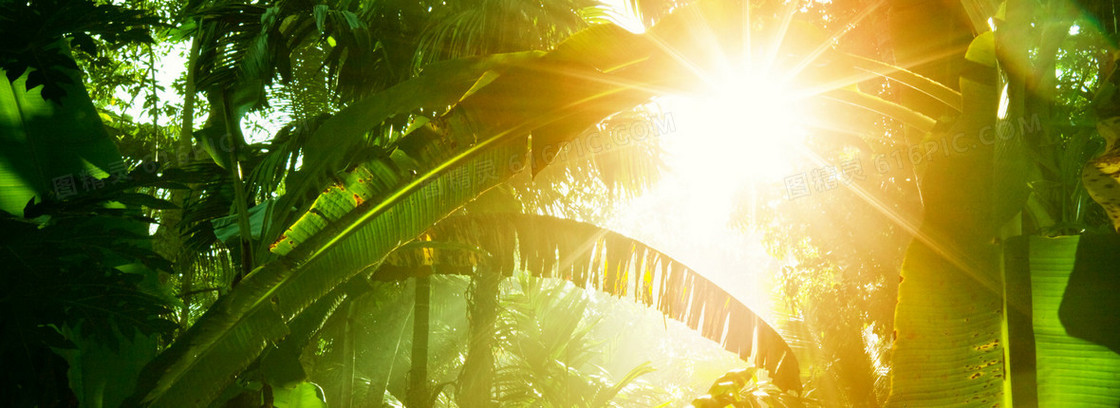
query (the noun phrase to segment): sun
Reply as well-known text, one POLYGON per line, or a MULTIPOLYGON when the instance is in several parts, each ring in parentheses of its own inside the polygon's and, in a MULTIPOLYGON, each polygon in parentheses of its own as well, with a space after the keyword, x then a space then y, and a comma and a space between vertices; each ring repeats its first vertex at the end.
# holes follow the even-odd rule
POLYGON ((793 161, 805 136, 800 109, 793 95, 793 90, 775 78, 746 73, 724 79, 711 89, 701 93, 668 97, 665 104, 666 111, 672 114, 676 122, 677 133, 668 147, 671 163, 680 170, 691 172, 699 171, 717 179, 746 181, 755 180, 771 181, 780 178, 793 169, 793 161))
POLYGON ((698 216, 711 217, 710 222, 725 222, 734 204, 733 199, 742 188, 781 182, 797 168, 806 134, 802 106, 794 88, 779 76, 744 70, 722 76, 704 91, 666 97, 661 101, 662 109, 674 119, 676 131, 664 140, 664 146, 671 171, 679 176, 688 187, 690 200, 697 201, 694 209, 698 216))

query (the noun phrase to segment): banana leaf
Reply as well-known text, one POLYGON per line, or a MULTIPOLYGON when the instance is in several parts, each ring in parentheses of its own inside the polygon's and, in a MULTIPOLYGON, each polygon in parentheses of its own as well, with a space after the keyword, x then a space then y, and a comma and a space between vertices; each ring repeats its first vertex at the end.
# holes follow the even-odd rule
POLYGON ((430 268, 425 262, 437 262, 438 270, 470 272, 474 265, 483 264, 488 268, 496 268, 508 277, 519 268, 541 277, 566 279, 583 288, 598 290, 656 308, 668 317, 682 322, 741 358, 769 371, 776 385, 789 390, 801 390, 799 367, 796 356, 778 332, 738 300, 694 270, 668 255, 637 240, 592 224, 543 215, 494 213, 450 216, 425 233, 427 239, 461 245, 426 246, 414 251, 398 251, 371 277, 376 280, 414 276, 430 268))
POLYGON ((114 173, 122 174, 127 170, 113 141, 106 132, 97 113, 84 89, 77 70, 67 70, 69 82, 58 85, 66 92, 58 104, 41 97, 42 87, 26 88, 29 70, 10 82, 8 73, 0 71, 0 210, 22 216, 24 208, 34 196, 40 201, 68 199, 93 191, 104 185, 103 179, 114 173))
MULTIPOLYGON (((1025 328, 1011 328, 1012 333, 1028 330, 1027 338, 1011 346, 1034 347, 1024 353, 1011 354, 1034 359, 1035 372, 1012 378, 1013 400, 1016 406, 1040 406, 1116 407, 1120 402, 1120 356, 1113 347, 1120 338, 1115 329, 1116 317, 1115 305, 1120 301, 1115 276, 1117 262, 1120 258, 1120 237, 1113 234, 1092 234, 1051 238, 1033 236, 1016 238, 1020 243, 1007 252, 1008 265, 1017 268, 1007 274, 1025 277, 1029 285, 1023 292, 1032 301, 1025 328)), ((1012 359, 1012 369, 1019 362, 1012 359)))
POLYGON ((324 400, 322 389, 315 384, 307 382, 303 382, 291 387, 286 387, 274 388, 274 399, 273 403, 276 408, 325 408, 328 406, 324 400))

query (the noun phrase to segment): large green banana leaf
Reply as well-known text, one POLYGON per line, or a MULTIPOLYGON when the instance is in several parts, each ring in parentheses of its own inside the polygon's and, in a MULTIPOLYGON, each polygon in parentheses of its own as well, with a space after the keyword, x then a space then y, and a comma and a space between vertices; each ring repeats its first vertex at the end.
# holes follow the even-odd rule
POLYGON ((976 37, 966 52, 966 64, 961 73, 962 115, 951 128, 965 137, 968 152, 930 165, 921 184, 927 212, 917 240, 907 253, 899 286, 891 406, 1042 406, 1115 406, 1119 400, 1117 354, 1105 346, 1116 340, 1113 318, 1101 318, 1115 301, 1098 289, 1111 281, 1095 269, 1115 271, 1115 264, 1103 267, 1100 259, 1117 250, 1114 238, 1110 247, 1097 241, 1078 250, 1079 237, 1020 237, 1000 242, 999 237, 1014 234, 1019 223, 1014 218, 1025 208, 1029 181, 1038 170, 1031 164, 1029 146, 1048 133, 1032 112, 1032 96, 1024 92, 1023 63, 1033 51, 1046 59, 1054 53, 1030 48, 1035 34, 1029 31, 1031 2, 1021 2, 994 16, 1002 25, 998 33, 986 32, 976 37), (1019 125, 1014 135, 979 141, 994 129, 1012 128, 1019 125), (1095 276, 1094 290, 1077 277, 1095 276), (998 263, 998 243, 1005 249, 1002 267, 998 263), (1010 68, 996 71, 996 59, 1010 68), (997 100, 1002 88, 1005 100, 997 100))
MULTIPOLYGON (((525 63, 539 57, 542 52, 524 52, 441 62, 429 66, 418 77, 395 86, 374 97, 356 102, 326 120, 308 139, 302 150, 304 155, 302 168, 286 182, 287 193, 279 199, 277 207, 283 211, 295 206, 307 192, 319 187, 324 180, 328 180, 330 173, 346 166, 340 159, 347 155, 338 153, 352 151, 364 145, 367 132, 394 116, 411 114, 430 115, 456 103, 482 78, 505 71, 512 65, 525 63)), ((275 239, 294 219, 285 218, 285 213, 277 212, 265 237, 275 239)))
MULTIPOLYGON (((210 401, 270 343, 278 342, 288 334, 288 322, 299 316, 304 309, 346 279, 374 265, 397 246, 412 239, 437 220, 470 198, 508 175, 500 173, 488 180, 474 174, 484 161, 504 159, 526 149, 522 138, 505 142, 469 160, 426 185, 407 184, 390 192, 391 196, 371 202, 366 211, 353 212, 328 226, 318 235, 281 259, 258 268, 228 295, 220 300, 178 341, 151 366, 144 378, 156 380, 141 386, 147 402, 154 406, 199 406, 210 401)), ((398 173, 378 161, 377 182, 400 181, 398 173)))
POLYGON ((274 406, 277 408, 326 408, 327 404, 323 401, 322 392, 315 384, 304 382, 291 387, 282 387, 274 390, 274 406))
POLYGON ((1116 407, 1120 401, 1120 354, 1110 348, 1120 336, 1116 333, 1115 318, 1116 288, 1115 271, 1120 252, 1120 238, 1111 234, 1101 235, 1050 237, 1031 236, 1017 237, 1006 253, 1009 281, 1019 277, 1026 285, 1018 290, 1031 302, 1024 321, 1009 321, 1009 333, 1020 335, 1011 339, 1013 403, 1017 406, 1059 407, 1067 406, 1088 407, 1116 407), (1030 359, 1026 365, 1016 361, 1016 357, 1030 359))
POLYGON ((639 241, 592 224, 542 215, 518 214, 475 214, 447 218, 425 233, 425 239, 463 244, 480 249, 487 255, 454 247, 430 248, 395 253, 372 275, 373 279, 398 279, 422 273, 429 267, 424 263, 437 262, 440 270, 469 272, 473 264, 486 263, 488 268, 497 268, 506 276, 518 268, 539 276, 569 280, 581 287, 598 290, 654 307, 669 317, 687 324, 702 335, 757 366, 767 368, 776 384, 785 389, 800 389, 799 366, 791 348, 776 331, 737 299, 679 261, 639 241))

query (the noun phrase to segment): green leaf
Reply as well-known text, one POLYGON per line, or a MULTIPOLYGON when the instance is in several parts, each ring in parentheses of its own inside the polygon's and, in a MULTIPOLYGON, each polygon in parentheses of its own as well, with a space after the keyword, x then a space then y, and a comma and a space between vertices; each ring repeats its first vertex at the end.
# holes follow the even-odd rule
MULTIPOLYGON (((178 341, 146 369, 148 382, 139 387, 141 400, 132 402, 164 407, 195 406, 210 401, 270 343, 278 342, 288 335, 287 323, 301 314, 307 306, 326 294, 343 281, 376 264, 396 247, 415 238, 427 227, 488 187, 509 176, 508 169, 497 165, 497 173, 487 174, 478 171, 486 163, 503 162, 527 149, 523 138, 495 144, 471 159, 458 154, 450 161, 434 161, 447 170, 432 178, 430 183, 406 182, 402 175, 397 176, 398 184, 366 203, 360 208, 325 226, 323 230, 279 260, 260 267, 248 276, 228 295, 222 298, 178 341)), ((390 168, 379 162, 378 173, 386 177, 390 168)), ((300 223, 292 231, 302 230, 312 224, 300 223)))
POLYGON ((797 357, 779 333, 734 297, 679 261, 639 241, 591 224, 548 216, 521 214, 476 214, 450 217, 426 232, 429 239, 467 244, 467 248, 479 248, 492 256, 479 258, 471 255, 478 253, 445 245, 408 251, 403 248, 389 258, 372 278, 396 273, 398 267, 413 267, 417 273, 425 269, 424 262, 438 262, 441 269, 470 271, 474 261, 485 264, 487 268, 497 268, 508 277, 518 268, 539 276, 569 280, 581 288, 598 290, 656 308, 670 318, 680 321, 741 358, 769 371, 776 384, 785 389, 801 389, 797 357))
POLYGON ((965 55, 966 60, 991 68, 995 67, 997 61, 995 47, 995 36, 993 31, 986 31, 977 36, 970 44, 965 55))
POLYGON ((40 94, 42 88, 26 89, 27 73, 18 77, 14 82, 8 82, 9 75, 0 75, 0 210, 20 216, 26 204, 34 197, 39 201, 67 199, 94 191, 104 185, 104 181, 94 181, 108 176, 116 166, 124 166, 116 146, 107 134, 75 70, 66 70, 73 82, 63 87, 66 94, 59 104, 47 101, 40 94))
POLYGON ((667 38, 678 36, 674 31, 688 21, 699 23, 694 15, 684 12, 662 31, 653 30, 647 36, 639 36, 613 25, 598 25, 572 35, 553 51, 531 64, 518 65, 464 99, 443 119, 452 126, 468 128, 485 135, 492 127, 500 128, 529 119, 525 113, 548 112, 548 119, 537 124, 532 130, 532 170, 534 175, 551 162, 566 142, 611 114, 638 105, 655 95, 654 89, 682 88, 697 81, 695 74, 679 62, 680 54, 671 54, 659 46, 655 34, 667 38), (520 95, 549 95, 549 98, 516 98, 520 95), (521 106, 518 110, 493 108, 504 105, 521 106))
POLYGON ((594 395, 594 399, 590 406, 609 406, 610 402, 617 397, 624 388, 628 386, 640 377, 647 374, 657 371, 648 361, 635 367, 629 371, 613 385, 606 389, 601 390, 594 395))
POLYGON ((893 350, 892 389, 888 406, 923 406, 988 407, 1002 403, 1003 375, 1003 349, 1001 345, 1002 299, 998 293, 976 282, 974 277, 936 250, 920 242, 915 242, 907 252, 899 288, 899 304, 896 310, 895 329, 897 337, 893 350))
POLYGON ((1080 237, 1075 265, 1071 275, 1059 309, 1059 313, 1062 324, 1070 335, 1107 347, 1115 352, 1120 353, 1120 333, 1111 329, 1120 326, 1120 315, 1114 312, 1120 309, 1120 281, 1115 279, 1114 266, 1120 264, 1120 235, 1107 233, 1103 234, 1085 234, 1080 237))
MULTIPOLYGON (((513 175, 509 160, 529 154, 524 133, 564 116, 553 109, 536 110, 518 110, 518 115, 483 130, 462 122, 424 132, 413 132, 399 141, 398 148, 423 168, 401 172, 392 157, 379 157, 355 168, 344 177, 344 182, 327 190, 304 216, 290 228, 276 246, 284 257, 255 269, 232 292, 218 301, 186 334, 147 368, 144 382, 132 403, 159 406, 194 406, 212 399, 270 344, 288 336, 286 323, 343 281, 378 264, 391 251, 421 234, 425 229, 482 192, 513 175), (481 134, 485 139, 474 141, 481 134)), ((456 117, 478 117, 472 109, 487 110, 496 106, 460 107, 456 117)), ((412 85, 419 94, 443 91, 426 87, 440 83, 434 80, 426 85, 412 85)), ((369 101, 368 105, 384 111, 396 100, 369 101)), ((369 125, 339 123, 334 125, 363 132, 369 125)), ((507 106, 521 106, 522 98, 505 97, 507 106)), ((389 90, 381 96, 400 96, 399 91, 389 90)), ((552 85, 558 89, 569 85, 559 80, 552 85)), ((364 118, 371 124, 379 118, 364 118)), ((593 101, 597 94, 583 98, 593 101)))
POLYGON ((314 6, 312 13, 314 18, 317 30, 321 33, 325 33, 325 23, 327 16, 330 11, 330 6, 325 4, 321 4, 314 6))
MULTIPOLYGON (((277 209, 288 209, 298 206, 307 193, 322 187, 334 173, 351 166, 345 162, 349 153, 366 146, 366 134, 388 119, 397 115, 405 115, 423 110, 432 114, 443 111, 457 102, 472 85, 487 72, 503 71, 506 66, 523 62, 540 56, 539 52, 526 52, 465 59, 433 64, 417 77, 394 86, 387 90, 352 104, 325 121, 307 140, 303 147, 303 164, 301 170, 291 176, 287 183, 287 193, 279 199, 277 209)), ((284 227, 296 220, 284 218, 290 213, 283 212, 274 217, 276 221, 265 236, 270 240, 276 239, 284 227)))
POLYGON ((302 352, 307 345, 326 324, 328 320, 343 303, 354 299, 354 294, 362 293, 371 286, 365 281, 365 276, 360 275, 339 286, 326 295, 320 298, 289 323, 291 334, 281 342, 270 348, 261 356, 260 368, 264 381, 273 386, 287 386, 307 378, 299 359, 302 352))
POLYGON ((282 387, 272 389, 274 398, 273 402, 276 408, 327 408, 327 405, 323 398, 323 394, 320 388, 316 384, 307 382, 302 382, 290 388, 282 387))
POLYGON ((0 297, 5 298, 3 326, 15 336, 0 349, 4 361, 11 361, 13 377, 5 377, 3 392, 7 395, 65 394, 40 378, 16 374, 40 370, 46 378, 61 374, 67 368, 42 366, 31 357, 52 347, 69 362, 71 386, 82 404, 92 406, 116 406, 131 392, 141 365, 155 355, 157 335, 169 333, 179 326, 165 319, 171 299, 152 267, 167 262, 151 251, 144 229, 147 224, 134 222, 122 208, 106 209, 104 201, 75 200, 47 208, 36 208, 46 212, 35 220, 22 219, 0 212, 0 230, 6 231, 0 239, 0 264, 8 265, 0 272, 0 277, 5 283, 0 297), (55 330, 62 330, 68 339, 62 339, 55 330))
POLYGON ((935 120, 921 113, 904 106, 858 90, 844 89, 836 89, 825 94, 826 98, 875 112, 897 120, 922 132, 929 132, 934 128, 935 120))
POLYGON ((69 366, 67 377, 81 407, 95 407, 99 406, 112 407, 118 406, 126 397, 132 393, 139 373, 143 366, 155 356, 157 343, 155 336, 136 334, 130 339, 125 338, 116 350, 112 350, 100 342, 79 336, 73 330, 66 330, 67 337, 75 340, 77 347, 73 349, 55 351, 65 358, 69 366))
MULTIPOLYGON (((1120 400, 1120 354, 1106 347, 1071 335, 1069 327, 1086 327, 1077 324, 1076 319, 1086 319, 1098 330, 1105 327, 1100 319, 1115 315, 1115 310, 1108 311, 1084 307, 1103 301, 1115 303, 1118 297, 1115 291, 1099 291, 1115 284, 1115 269, 1115 264, 1103 264, 1098 261, 1109 256, 1116 258, 1117 249, 1115 236, 1068 236, 1057 238, 1030 237, 1029 258, 1034 339, 1036 350, 1038 406, 1116 407, 1120 400), (1087 287, 1091 280, 1090 275, 1109 276, 1102 286, 1087 287), (1088 270, 1089 264, 1095 265, 1095 270, 1088 270)), ((1115 325, 1108 329, 1111 338, 1116 341, 1115 325)))
POLYGON ((81 91, 80 82, 73 73, 78 68, 70 54, 70 48, 63 37, 70 37, 73 41, 72 45, 86 52, 97 51, 89 48, 93 45, 89 35, 94 34, 114 46, 120 46, 126 43, 150 43, 152 40, 148 33, 148 27, 159 24, 158 19, 146 16, 145 12, 127 9, 123 6, 104 4, 88 0, 67 1, 63 0, 44 0, 33 2, 6 1, 0 4, 0 37, 5 45, 0 48, 0 70, 7 71, 8 81, 15 82, 17 77, 27 74, 26 88, 30 90, 42 85, 37 94, 60 105, 67 94, 72 91, 81 91))
POLYGON ((961 93, 945 85, 904 68, 896 66, 872 59, 848 53, 836 52, 832 56, 841 62, 841 67, 864 71, 896 80, 903 84, 932 97, 957 111, 961 111, 961 93))
MULTIPOLYGON (((238 215, 234 214, 212 220, 213 227, 215 236, 220 240, 228 243, 238 239, 240 236, 240 230, 238 224, 238 215)), ((250 230, 252 234, 252 239, 259 240, 264 227, 266 214, 270 211, 275 201, 270 199, 251 207, 248 211, 250 230)))

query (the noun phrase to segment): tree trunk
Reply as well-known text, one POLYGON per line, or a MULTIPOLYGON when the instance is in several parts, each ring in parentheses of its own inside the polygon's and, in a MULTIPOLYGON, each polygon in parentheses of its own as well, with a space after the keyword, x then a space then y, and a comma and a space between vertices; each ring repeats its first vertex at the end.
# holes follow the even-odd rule
MULTIPOLYGON (((184 206, 190 196, 190 190, 172 190, 169 201, 179 208, 163 210, 160 214, 160 225, 155 233, 153 246, 163 256, 173 262, 174 273, 180 276, 180 295, 183 305, 179 318, 179 324, 184 330, 190 325, 189 316, 192 294, 196 292, 194 288, 194 269, 184 250, 180 229, 184 206)), ((197 60, 202 45, 197 35, 192 41, 188 62, 187 73, 184 88, 184 96, 179 137, 175 146, 175 156, 168 161, 176 166, 193 160, 193 144, 194 108, 196 101, 196 86, 195 75, 197 60)))
POLYGON ((343 379, 340 394, 341 398, 338 404, 338 408, 353 408, 354 390, 353 384, 356 376, 356 366, 355 362, 356 356, 354 319, 355 301, 348 301, 347 306, 346 317, 344 325, 342 344, 343 364, 343 379))
POLYGON ((416 277, 412 349, 412 367, 410 373, 410 383, 408 391, 408 407, 413 408, 431 408, 431 401, 427 375, 429 327, 430 293, 430 275, 416 277))
POLYGON ((226 90, 220 90, 223 115, 226 129, 226 136, 230 142, 229 157, 229 170, 234 194, 235 206, 239 230, 240 256, 241 260, 239 273, 234 279, 231 286, 236 284, 251 272, 254 266, 252 235, 248 212, 250 197, 247 196, 241 165, 238 141, 243 140, 239 123, 234 118, 230 101, 230 92, 226 90))
POLYGON ((494 336, 498 307, 499 285, 501 278, 499 271, 478 269, 471 286, 468 301, 469 324, 468 353, 459 378, 459 387, 458 400, 459 406, 468 407, 488 408, 494 406, 492 389, 494 370, 494 336))

